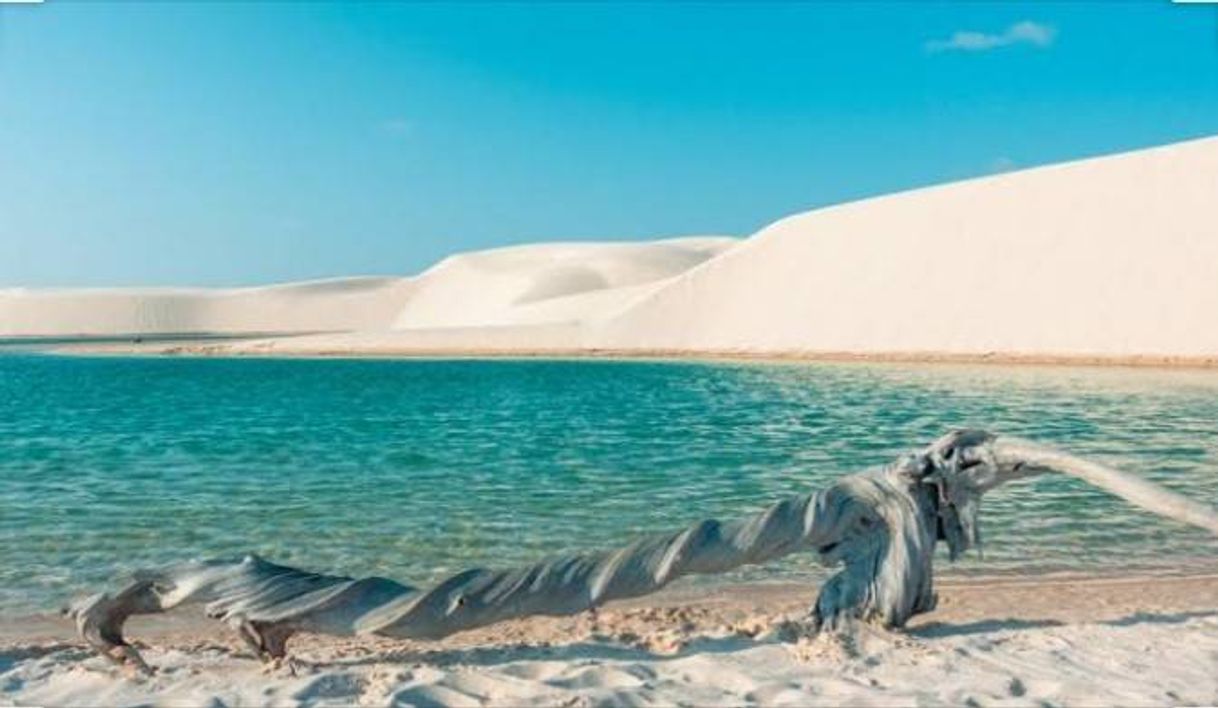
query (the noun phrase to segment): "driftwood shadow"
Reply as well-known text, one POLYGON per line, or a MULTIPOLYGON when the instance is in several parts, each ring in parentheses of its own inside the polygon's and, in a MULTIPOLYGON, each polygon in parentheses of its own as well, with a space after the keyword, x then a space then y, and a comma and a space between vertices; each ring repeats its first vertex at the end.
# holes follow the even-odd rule
MULTIPOLYGON (((524 644, 445 649, 402 649, 371 653, 367 655, 321 662, 300 661, 305 665, 321 667, 349 667, 380 663, 418 664, 433 666, 449 666, 456 665, 489 667, 522 661, 667 661, 702 654, 726 654, 757 647, 785 643, 774 636, 753 637, 730 635, 692 637, 680 650, 669 653, 657 653, 641 647, 607 641, 586 640, 569 644, 545 645, 530 645, 524 644)), ((931 641, 949 638, 1005 631, 1017 631, 1066 626, 1070 623, 1054 619, 1033 619, 1007 618, 980 620, 962 623, 930 622, 911 629, 891 633, 893 637, 906 636, 931 641)), ((1218 617, 1218 611, 1209 610, 1165 614, 1141 612, 1097 623, 1110 626, 1132 626, 1145 623, 1161 623, 1176 624, 1199 618, 1218 617)))
POLYGON ((938 639, 956 636, 961 636, 1008 630, 1021 630, 1062 626, 1066 623, 1050 619, 1032 620, 1009 618, 984 620, 958 624, 943 622, 932 622, 910 629, 905 632, 911 636, 928 639, 938 639))
POLYGON ((601 641, 582 641, 569 644, 549 645, 509 645, 431 650, 425 649, 408 649, 377 652, 363 656, 318 662, 297 659, 298 664, 331 667, 348 667, 382 663, 417 664, 432 666, 448 666, 455 665, 487 667, 523 661, 572 661, 591 660, 614 661, 666 661, 702 654, 724 654, 764 645, 780 643, 777 639, 754 639, 738 636, 695 638, 679 650, 671 653, 656 653, 640 647, 601 641))
MULTIPOLYGON (((705 654, 727 654, 759 647, 788 643, 775 636, 692 636, 678 651, 661 653, 608 639, 589 639, 567 644, 511 644, 435 649, 408 647, 370 652, 366 654, 316 661, 297 656, 295 663, 304 668, 326 669, 349 668, 378 664, 421 665, 437 667, 453 666, 492 667, 519 662, 542 661, 590 661, 661 662, 705 654)), ((927 647, 933 647, 936 640, 995 632, 1027 630, 1065 626, 1069 623, 1053 619, 982 619, 963 623, 929 622, 914 628, 893 632, 892 637, 906 636, 927 641, 927 647)), ((85 648, 75 644, 58 643, 43 647, 12 647, 0 653, 0 673, 22 661, 64 651, 78 661, 91 655, 85 648)), ((1127 616, 1095 623, 1110 626, 1133 626, 1146 623, 1177 624, 1200 618, 1218 617, 1218 609, 1172 613, 1137 612, 1127 616)), ((258 657, 245 650, 215 645, 211 648, 234 657, 256 661, 258 657)))
MULTIPOLYGON (((1023 619, 1009 618, 982 620, 965 623, 930 622, 905 631, 911 636, 927 639, 937 639, 1009 630, 1020 630, 1064 626, 1068 623, 1052 619, 1023 619)), ((1110 626, 1134 626, 1147 623, 1162 624, 1179 624, 1194 619, 1209 617, 1218 617, 1218 611, 1212 610, 1166 613, 1137 612, 1127 616, 1095 623, 1110 626)))
POLYGON ((1218 610, 1206 610, 1204 611, 1192 611, 1166 614, 1162 613, 1138 612, 1125 617, 1107 621, 1102 623, 1111 626, 1130 626, 1147 623, 1164 624, 1178 624, 1194 619, 1210 617, 1218 617, 1218 610))

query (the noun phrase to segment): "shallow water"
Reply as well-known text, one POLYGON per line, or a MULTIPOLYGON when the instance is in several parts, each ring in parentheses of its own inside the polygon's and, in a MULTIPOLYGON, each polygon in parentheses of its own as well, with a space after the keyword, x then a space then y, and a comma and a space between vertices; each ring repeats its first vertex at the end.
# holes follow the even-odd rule
MULTIPOLYGON (((133 568, 193 557, 258 553, 277 561, 316 569, 423 582, 470 565, 504 566, 565 549, 600 547, 704 517, 742 515, 778 498, 823 485, 840 474, 889 460, 955 426, 971 425, 1034 438, 1128 469, 1213 505, 1218 499, 1218 372, 1083 368, 578 361, 438 361, 60 357, 17 352, 0 355, 0 616, 48 610, 133 568)), ((1218 538, 1150 516, 1070 479, 1043 478, 1002 489, 985 500, 985 557, 970 556, 955 567, 967 572, 1157 568, 1218 570, 1218 538)), ((811 557, 801 556, 733 576, 734 581, 821 575, 811 557)))

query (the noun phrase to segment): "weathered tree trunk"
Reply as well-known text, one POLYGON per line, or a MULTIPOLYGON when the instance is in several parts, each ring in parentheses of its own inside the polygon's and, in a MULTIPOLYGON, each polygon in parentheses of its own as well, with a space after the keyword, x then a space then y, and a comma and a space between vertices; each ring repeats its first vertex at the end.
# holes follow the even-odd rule
POLYGON ((932 561, 937 540, 946 540, 953 560, 978 541, 977 516, 981 494, 1006 481, 1051 472, 1070 473, 1147 509, 1218 533, 1218 513, 1138 478, 1027 442, 976 431, 957 431, 887 466, 848 476, 822 491, 778 502, 752 517, 734 521, 703 520, 676 533, 647 537, 615 551, 562 556, 512 571, 467 570, 426 591, 382 578, 357 579, 308 573, 249 556, 241 560, 189 563, 137 574, 133 582, 116 594, 97 594, 70 609, 82 637, 108 657, 143 670, 147 668, 122 635, 123 624, 130 615, 163 612, 184 603, 206 603, 207 615, 227 622, 266 659, 283 658, 288 638, 296 632, 431 639, 513 618, 578 613, 609 601, 646 595, 685 575, 719 573, 805 550, 816 552, 825 564, 842 568, 823 585, 810 618, 816 630, 858 618, 894 628, 935 606, 932 561))

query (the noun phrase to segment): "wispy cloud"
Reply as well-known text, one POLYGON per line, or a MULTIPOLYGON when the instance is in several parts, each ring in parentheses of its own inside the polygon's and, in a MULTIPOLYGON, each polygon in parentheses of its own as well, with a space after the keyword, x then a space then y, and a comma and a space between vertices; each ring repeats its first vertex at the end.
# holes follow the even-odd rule
POLYGON ((1054 42, 1057 33, 1054 27, 1030 21, 1022 21, 1012 25, 1000 33, 988 33, 976 31, 957 31, 947 39, 928 41, 925 45, 926 51, 934 53, 953 51, 979 52, 1019 44, 1025 44, 1040 48, 1047 48, 1054 42))

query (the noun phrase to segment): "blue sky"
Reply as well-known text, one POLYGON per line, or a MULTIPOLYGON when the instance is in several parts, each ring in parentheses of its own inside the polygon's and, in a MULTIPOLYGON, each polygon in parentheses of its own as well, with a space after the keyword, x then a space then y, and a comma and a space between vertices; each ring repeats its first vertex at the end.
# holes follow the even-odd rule
POLYGON ((450 252, 539 240, 636 239, 699 233, 747 234, 783 216, 825 204, 1010 169, 1218 133, 1218 8, 1156 1, 1119 3, 998 3, 570 4, 566 5, 231 2, 50 2, 0 8, 0 285, 248 284, 348 274, 416 272, 450 252))

